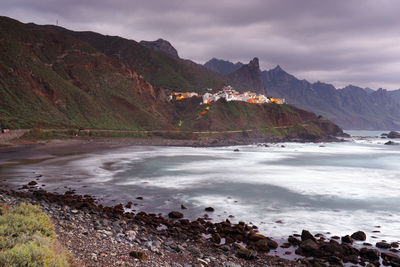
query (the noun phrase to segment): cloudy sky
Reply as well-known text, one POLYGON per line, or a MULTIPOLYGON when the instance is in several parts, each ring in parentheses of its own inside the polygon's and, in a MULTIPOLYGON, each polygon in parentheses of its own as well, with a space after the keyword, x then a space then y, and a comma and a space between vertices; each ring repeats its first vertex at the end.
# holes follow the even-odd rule
POLYGON ((400 0, 343 0, 339 1, 323 0, 162 0, 154 1, 116 0, 0 0, 0 14, 12 17, 23 22, 34 22, 38 24, 55 24, 57 20, 60 26, 75 30, 90 30, 111 35, 116 35, 135 40, 154 40, 161 37, 170 41, 177 49, 180 56, 202 63, 213 57, 234 61, 241 61, 246 63, 255 56, 259 57, 262 69, 269 69, 278 64, 284 69, 300 78, 314 82, 318 80, 331 83, 339 87, 352 84, 364 87, 395 89, 400 88, 400 0))

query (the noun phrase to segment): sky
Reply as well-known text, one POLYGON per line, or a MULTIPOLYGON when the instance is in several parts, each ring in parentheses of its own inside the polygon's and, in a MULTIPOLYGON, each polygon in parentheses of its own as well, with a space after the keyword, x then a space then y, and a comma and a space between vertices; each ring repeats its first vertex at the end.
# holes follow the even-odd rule
POLYGON ((180 57, 190 59, 199 63, 204 63, 213 57, 233 61, 249 62, 253 57, 259 57, 262 70, 273 68, 279 64, 283 69, 301 79, 331 83, 340 88, 349 84, 376 89, 381 87, 391 90, 400 88, 400 1, 394 0, 200 0, 68 0, 0 0, 0 15, 12 17, 23 22, 33 22, 37 24, 55 24, 73 30, 84 31, 88 30, 110 35, 116 35, 135 40, 154 40, 161 38, 168 40, 178 51, 180 57))

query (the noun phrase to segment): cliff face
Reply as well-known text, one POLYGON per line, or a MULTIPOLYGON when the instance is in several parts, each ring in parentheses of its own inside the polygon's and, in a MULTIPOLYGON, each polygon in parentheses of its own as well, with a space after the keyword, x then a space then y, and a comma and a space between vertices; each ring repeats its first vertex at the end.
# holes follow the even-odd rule
POLYGON ((228 79, 229 83, 237 89, 241 91, 251 91, 262 94, 266 94, 266 88, 264 85, 261 74, 261 71, 259 67, 259 62, 258 58, 255 58, 247 64, 242 66, 237 70, 229 74, 228 75, 228 79))

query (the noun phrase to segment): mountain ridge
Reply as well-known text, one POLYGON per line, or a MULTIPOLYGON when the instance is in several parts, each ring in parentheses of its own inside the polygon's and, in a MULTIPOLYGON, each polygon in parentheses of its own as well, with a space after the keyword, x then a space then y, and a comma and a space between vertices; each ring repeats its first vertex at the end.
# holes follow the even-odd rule
MULTIPOLYGON (((306 80, 301 80, 282 69, 280 65, 275 66, 277 67, 267 70, 261 71, 261 77, 266 90, 263 93, 258 85, 258 89, 253 91, 275 97, 285 98, 287 102, 300 108, 314 112, 327 118, 333 121, 346 129, 373 130, 381 130, 400 129, 400 90, 390 91, 382 89, 377 91, 352 85, 339 89, 330 84, 319 82, 311 83, 306 80)), ((247 78, 247 84, 252 84, 252 78, 247 78)), ((253 70, 253 75, 257 76, 259 72, 253 70)), ((246 83, 246 79, 242 77, 242 81, 240 84, 246 83)), ((228 77, 234 73, 230 72, 228 77)), ((234 63, 227 61, 223 61, 225 62, 234 63)))

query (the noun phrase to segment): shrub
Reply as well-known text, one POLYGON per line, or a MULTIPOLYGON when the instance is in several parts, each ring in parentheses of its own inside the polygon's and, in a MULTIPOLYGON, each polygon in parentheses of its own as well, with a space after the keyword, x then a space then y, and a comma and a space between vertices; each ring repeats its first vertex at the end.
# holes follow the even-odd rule
POLYGON ((13 248, 18 243, 29 242, 35 234, 46 237, 55 238, 55 234, 53 226, 50 219, 47 215, 43 214, 38 206, 23 203, 12 209, 0 217, 0 250, 13 248))
POLYGON ((41 266, 50 267, 60 267, 69 266, 68 261, 67 255, 57 255, 53 249, 53 244, 54 244, 52 239, 38 236, 34 236, 32 241, 14 246, 13 248, 0 253, 0 266, 22 266, 43 267, 41 266))
POLYGON ((0 266, 68 266, 68 254, 57 248, 58 244, 56 238, 54 227, 50 219, 46 214, 42 213, 38 206, 23 203, 18 206, 11 209, 7 209, 3 208, 0 217, 0 266))

